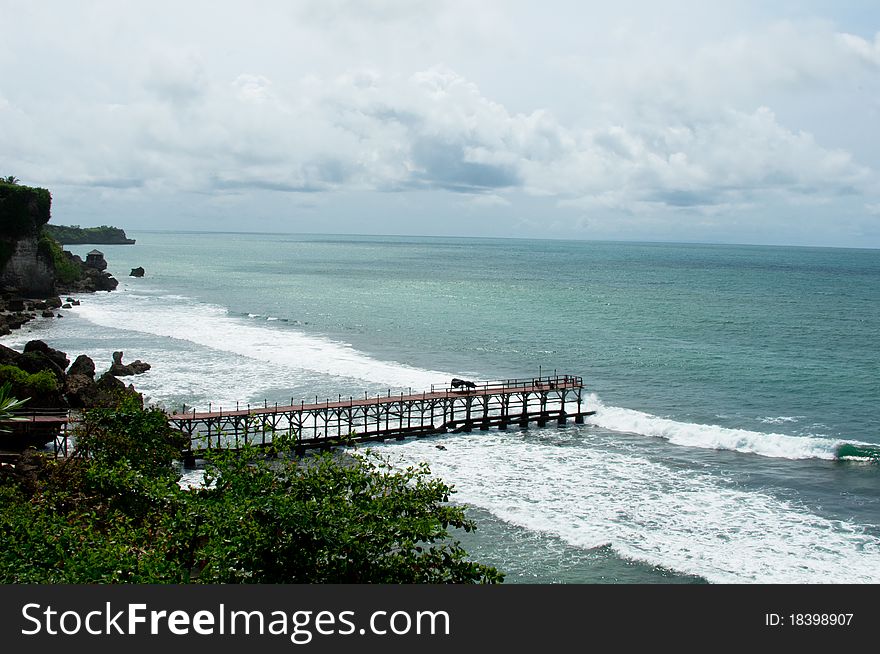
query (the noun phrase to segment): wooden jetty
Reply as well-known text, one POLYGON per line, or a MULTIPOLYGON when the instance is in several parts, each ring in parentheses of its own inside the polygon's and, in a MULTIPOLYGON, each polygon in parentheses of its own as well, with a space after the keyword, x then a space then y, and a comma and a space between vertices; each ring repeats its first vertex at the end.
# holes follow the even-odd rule
POLYGON ((183 412, 169 415, 169 423, 189 437, 190 447, 185 457, 191 459, 208 450, 238 448, 247 445, 263 446, 271 442, 273 434, 283 433, 295 438, 298 448, 325 447, 349 443, 474 430, 487 430, 492 427, 504 430, 511 426, 525 429, 531 422, 543 426, 552 421, 562 425, 570 418, 579 424, 596 411, 584 411, 583 382, 580 376, 554 375, 534 378, 497 381, 468 382, 468 387, 435 386, 421 393, 382 394, 373 396, 328 399, 322 402, 279 405, 248 406, 244 408, 183 412))
POLYGON ((16 461, 21 451, 27 447, 39 448, 52 441, 55 456, 67 456, 67 433, 71 418, 68 409, 32 408, 30 409, 13 411, 10 419, 0 420, 0 463, 16 461))

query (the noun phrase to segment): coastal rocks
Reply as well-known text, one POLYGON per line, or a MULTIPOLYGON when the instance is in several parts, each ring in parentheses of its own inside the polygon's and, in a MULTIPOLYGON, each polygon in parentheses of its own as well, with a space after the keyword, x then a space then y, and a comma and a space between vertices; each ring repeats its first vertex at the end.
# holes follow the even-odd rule
MULTIPOLYGON (((60 291, 64 293, 78 292, 79 293, 89 293, 99 291, 111 291, 116 289, 119 282, 108 273, 94 268, 87 267, 83 264, 80 278, 69 283, 58 289, 60 291)), ((77 260, 80 257, 73 255, 77 260)))
POLYGON ((113 353, 113 362, 107 374, 115 376, 126 376, 142 374, 151 368, 150 364, 137 360, 129 364, 122 364, 123 351, 117 351, 113 353))
MULTIPOLYGON (((64 282, 56 282, 56 291, 63 294, 76 293, 90 293, 100 291, 114 291, 118 286, 118 281, 105 270, 100 268, 100 263, 96 261, 97 265, 90 265, 77 255, 73 254, 65 249, 62 254, 70 265, 79 271, 79 278, 64 282)), ((80 304, 68 297, 67 301, 75 306, 80 304)), ((103 254, 100 255, 103 262, 103 254)))
POLYGON ((70 363, 66 353, 60 351, 50 347, 43 340, 31 340, 24 347, 23 352, 25 356, 29 355, 50 361, 59 370, 63 373, 70 363))
POLYGON ((95 376, 96 368, 93 360, 85 354, 78 356, 71 365, 68 371, 68 375, 83 375, 93 380, 95 376))
POLYGON ((20 328, 35 317, 35 314, 20 312, 8 313, 0 314, 0 336, 9 334, 12 330, 16 330, 20 328))
MULTIPOLYGON (((0 344, 0 365, 13 366, 31 375, 46 370, 51 371, 57 379, 57 383, 38 392, 26 387, 14 389, 16 396, 30 398, 26 406, 41 408, 82 408, 115 407, 123 400, 132 400, 143 407, 143 397, 133 386, 124 384, 109 370, 96 379, 95 365, 92 359, 85 355, 78 356, 67 370, 69 359, 65 353, 50 347, 45 342, 36 340, 29 342, 21 353, 0 344)), ((150 365, 138 361, 131 365, 134 370, 146 371, 150 365)))
POLYGON ((135 277, 142 277, 145 275, 145 271, 143 267, 137 267, 131 269, 130 276, 135 277))
POLYGON ((10 297, 4 301, 4 306, 5 310, 13 312, 21 312, 25 310, 25 299, 20 297, 10 297))
POLYGON ((143 407, 143 396, 136 391, 133 385, 126 385, 108 372, 106 372, 96 380, 84 374, 68 374, 64 389, 67 402, 71 408, 106 408, 118 405, 120 401, 129 397, 143 407))

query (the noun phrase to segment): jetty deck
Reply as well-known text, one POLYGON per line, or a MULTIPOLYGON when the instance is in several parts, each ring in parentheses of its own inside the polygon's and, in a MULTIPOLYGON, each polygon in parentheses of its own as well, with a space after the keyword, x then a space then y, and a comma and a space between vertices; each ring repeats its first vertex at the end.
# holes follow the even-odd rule
POLYGON ((303 401, 284 405, 264 403, 260 405, 203 411, 195 410, 170 414, 168 423, 189 437, 189 458, 213 449, 226 449, 271 443, 273 434, 283 433, 295 438, 298 448, 322 447, 359 442, 496 428, 503 430, 512 425, 524 429, 532 422, 542 426, 553 420, 562 425, 569 419, 582 424, 585 417, 596 412, 584 410, 583 383, 582 377, 570 375, 554 375, 526 379, 468 382, 468 387, 436 385, 421 393, 388 393, 371 396, 329 399, 307 403, 303 401))

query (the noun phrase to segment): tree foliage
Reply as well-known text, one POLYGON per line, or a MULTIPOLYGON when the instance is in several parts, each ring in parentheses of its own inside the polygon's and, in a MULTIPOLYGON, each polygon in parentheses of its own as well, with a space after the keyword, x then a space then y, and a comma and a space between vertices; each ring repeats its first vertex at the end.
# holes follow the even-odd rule
POLYGON ((345 583, 498 583, 504 578, 496 569, 468 560, 465 550, 449 536, 449 528, 475 529, 462 507, 449 504, 452 488, 431 476, 426 465, 399 470, 374 455, 327 453, 294 459, 285 450, 293 445, 279 436, 268 450, 217 451, 210 460, 204 487, 181 489, 173 460, 180 452, 180 436, 168 428, 163 412, 130 404, 115 409, 86 412, 74 455, 63 461, 30 451, 12 472, 0 475, 0 583, 345 583))
POLYGON ((47 233, 57 241, 66 245, 75 244, 131 244, 136 241, 127 237, 123 229, 116 227, 105 225, 98 227, 91 227, 83 228, 78 225, 67 226, 50 224, 45 226, 47 233))
POLYGON ((51 194, 47 189, 20 185, 16 181, 11 183, 6 179, 0 181, 0 235, 6 238, 17 238, 27 235, 37 235, 41 227, 50 220, 51 200, 51 194))

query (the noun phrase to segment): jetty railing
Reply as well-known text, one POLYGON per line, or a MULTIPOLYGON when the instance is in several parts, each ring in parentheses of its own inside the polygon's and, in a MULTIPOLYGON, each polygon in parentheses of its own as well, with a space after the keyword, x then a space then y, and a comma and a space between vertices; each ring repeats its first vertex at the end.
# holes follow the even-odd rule
POLYGON ((513 423, 525 429, 531 421, 541 426, 554 419, 561 425, 570 417, 577 423, 595 412, 583 410, 583 380, 580 376, 555 374, 537 377, 484 381, 456 380, 457 384, 433 384, 429 390, 419 392, 407 391, 365 394, 363 398, 351 396, 295 403, 292 398, 288 405, 265 401, 260 405, 236 405, 235 409, 209 406, 207 411, 198 412, 195 408, 169 414, 169 423, 190 438, 190 456, 205 450, 236 448, 246 445, 265 445, 271 442, 273 433, 286 433, 296 440, 298 448, 323 447, 356 442, 464 431, 494 427, 503 430, 513 423))

